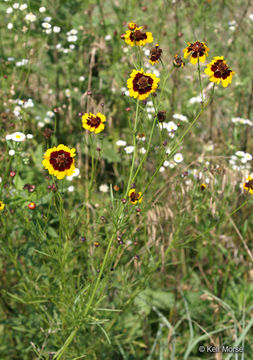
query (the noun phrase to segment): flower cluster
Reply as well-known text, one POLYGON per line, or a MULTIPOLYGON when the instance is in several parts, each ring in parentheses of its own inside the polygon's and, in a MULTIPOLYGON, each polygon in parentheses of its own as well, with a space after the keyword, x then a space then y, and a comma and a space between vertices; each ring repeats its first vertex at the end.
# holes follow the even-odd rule
MULTIPOLYGON (((221 82, 223 87, 227 87, 232 81, 232 77, 236 73, 230 69, 228 65, 223 56, 217 56, 212 60, 210 64, 207 65, 205 72, 209 77, 209 81, 219 84, 221 82)), ((190 61, 192 64, 196 64, 200 62, 204 62, 208 56, 209 49, 204 42, 197 41, 193 43, 187 43, 188 45, 183 51, 185 59, 190 55, 190 61)))

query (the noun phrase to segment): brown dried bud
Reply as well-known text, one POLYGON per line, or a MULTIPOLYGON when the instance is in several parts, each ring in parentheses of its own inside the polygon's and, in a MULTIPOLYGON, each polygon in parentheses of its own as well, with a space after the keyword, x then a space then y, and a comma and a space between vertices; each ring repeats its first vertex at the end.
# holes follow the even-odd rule
POLYGON ((166 111, 164 110, 160 110, 162 111, 159 111, 157 115, 158 121, 162 123, 163 122, 166 120, 166 111))
POLYGON ((176 54, 174 57, 173 63, 174 67, 179 67, 177 68, 181 67, 184 67, 185 64, 181 57, 176 54))
POLYGON ((43 136, 47 139, 49 139, 51 136, 53 132, 52 129, 48 128, 46 128, 43 132, 43 136))

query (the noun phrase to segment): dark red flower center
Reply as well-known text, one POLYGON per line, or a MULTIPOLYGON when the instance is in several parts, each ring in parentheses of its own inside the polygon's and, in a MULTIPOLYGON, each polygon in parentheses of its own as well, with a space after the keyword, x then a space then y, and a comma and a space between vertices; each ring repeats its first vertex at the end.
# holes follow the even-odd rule
POLYGON ((132 192, 130 196, 131 203, 132 202, 134 202, 139 200, 140 196, 138 193, 134 192, 132 192))
POLYGON ((193 44, 189 44, 191 45, 188 47, 188 53, 191 52, 192 52, 192 56, 193 58, 197 58, 198 56, 201 57, 205 54, 205 48, 204 44, 198 41, 193 44))
POLYGON ((133 31, 130 35, 130 40, 133 41, 139 41, 147 39, 147 35, 146 33, 141 31, 142 30, 137 30, 133 31))
POLYGON ((226 63, 224 63, 224 61, 220 59, 221 60, 216 61, 211 67, 211 71, 213 71, 216 78, 220 78, 225 79, 229 76, 232 71, 230 70, 229 69, 226 63))
POLYGON ((150 60, 153 62, 158 61, 160 58, 162 53, 162 49, 159 48, 159 46, 155 46, 157 47, 151 49, 150 52, 150 60))
POLYGON ((144 94, 150 91, 152 87, 153 81, 153 79, 149 76, 144 75, 140 73, 137 73, 137 74, 133 80, 133 90, 139 93, 140 94, 144 94))
POLYGON ((251 180, 250 180, 245 183, 245 187, 250 189, 253 190, 253 179, 251 180))
POLYGON ((70 169, 71 166, 73 162, 73 158, 72 158, 70 153, 63 150, 58 150, 60 151, 55 151, 51 153, 50 158, 50 164, 53 166, 54 170, 63 171, 70 169))
POLYGON ((101 120, 98 116, 94 117, 96 116, 89 116, 87 119, 87 125, 91 126, 92 127, 98 128, 99 124, 100 126, 101 120))

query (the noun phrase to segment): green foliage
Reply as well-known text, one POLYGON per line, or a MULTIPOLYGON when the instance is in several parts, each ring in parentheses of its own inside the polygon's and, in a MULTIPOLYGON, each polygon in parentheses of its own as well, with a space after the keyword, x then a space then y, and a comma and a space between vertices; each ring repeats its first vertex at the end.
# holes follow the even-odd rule
POLYGON ((205 359, 216 358, 214 354, 198 352, 199 346, 243 346, 244 354, 224 354, 224 358, 237 360, 250 359, 252 352, 252 241, 253 237, 252 197, 241 189, 252 169, 253 144, 251 138, 252 120, 252 45, 253 26, 250 3, 240 0, 137 1, 133 0, 112 1, 86 0, 27 1, 27 9, 13 0, 0 2, 1 94, 0 113, 1 128, 0 141, 0 200, 6 205, 0 213, 0 358, 18 360, 80 359, 119 360, 205 359), (217 86, 213 88, 204 72, 205 64, 191 65, 188 58, 184 67, 174 68, 173 61, 175 54, 182 56, 187 42, 206 41, 210 51, 206 63, 216 56, 222 56, 236 73, 228 87, 217 86), (46 150, 60 144, 76 149, 75 164, 81 174, 59 181, 42 166, 42 159, 46 150), (151 95, 144 101, 139 101, 127 95, 127 80, 133 69, 142 67, 148 73, 155 71, 160 80, 156 96, 151 95), (154 42, 140 49, 128 46, 121 37, 131 20, 153 32, 154 42), (84 131, 80 112, 104 113, 106 117, 105 130, 97 135, 84 131), (158 43, 162 49, 162 61, 151 68, 146 51, 158 43), (134 205, 129 202, 128 193, 131 187, 142 193, 143 201, 134 205), (15 142, 5 136, 17 132, 34 135, 22 142, 15 142), (158 122, 158 111, 166 111, 166 123, 174 129, 169 131, 158 122), (234 154, 240 149, 250 156, 245 164, 234 154), (174 161, 175 153, 183 154, 183 162, 174 161), (41 25, 46 22, 51 24, 51 32, 41 25), (204 104, 199 103, 202 87, 204 95, 204 104), (29 20, 29 13, 36 15, 35 21, 29 20), (133 146, 134 151, 127 153, 126 146, 133 146), (126 147, 116 143, 124 139, 126 147))

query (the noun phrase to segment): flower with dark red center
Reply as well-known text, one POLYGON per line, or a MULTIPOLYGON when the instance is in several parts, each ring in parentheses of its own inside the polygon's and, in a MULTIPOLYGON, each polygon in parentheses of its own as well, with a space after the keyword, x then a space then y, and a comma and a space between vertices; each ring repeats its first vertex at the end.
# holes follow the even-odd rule
POLYGON ((191 54, 190 62, 193 64, 198 64, 198 58, 200 62, 205 62, 205 60, 208 55, 209 48, 208 48, 204 42, 197 41, 194 43, 193 44, 188 42, 188 47, 187 47, 183 50, 184 54, 184 58, 186 58, 191 54))
POLYGON ((235 72, 229 69, 229 67, 224 59, 223 55, 222 57, 215 57, 210 64, 208 64, 205 70, 205 74, 209 75, 209 80, 215 83, 219 84, 221 80, 223 87, 227 87, 232 81, 232 77, 235 73, 235 72))
POLYGON ((95 115, 91 113, 85 113, 82 117, 82 124, 83 128, 90 131, 90 132, 94 132, 95 134, 99 133, 104 130, 105 124, 104 126, 104 122, 106 122, 106 120, 105 116, 100 113, 98 113, 95 115))
POLYGON ((253 177, 252 179, 249 175, 246 181, 243 185, 243 189, 247 191, 251 194, 253 194, 253 177))
POLYGON ((126 43, 132 46, 142 46, 146 44, 147 43, 152 43, 153 41, 153 37, 151 32, 146 32, 142 31, 142 28, 144 27, 136 27, 134 28, 135 23, 130 23, 131 28, 133 28, 133 29, 126 31, 126 33, 124 35, 124 39, 126 43))
POLYGON ((131 189, 128 194, 130 202, 133 204, 141 203, 142 201, 142 193, 140 192, 137 193, 135 190, 136 189, 131 189))
POLYGON ((159 44, 156 44, 156 46, 150 50, 150 57, 149 62, 153 65, 158 62, 161 57, 162 53, 162 49, 159 48, 159 44))
POLYGON ((130 95, 132 97, 140 99, 138 100, 143 100, 149 96, 149 94, 155 92, 158 86, 160 79, 155 76, 154 74, 148 73, 144 73, 143 69, 139 70, 141 71, 133 70, 132 72, 129 79, 127 81, 127 85, 129 89, 130 95))
POLYGON ((74 160, 75 152, 75 148, 70 149, 66 146, 62 144, 61 144, 57 146, 59 147, 54 147, 49 149, 45 152, 43 161, 42 162, 44 166, 49 172, 49 174, 56 176, 59 179, 63 179, 66 175, 69 176, 73 174, 75 169, 75 164, 74 160))

